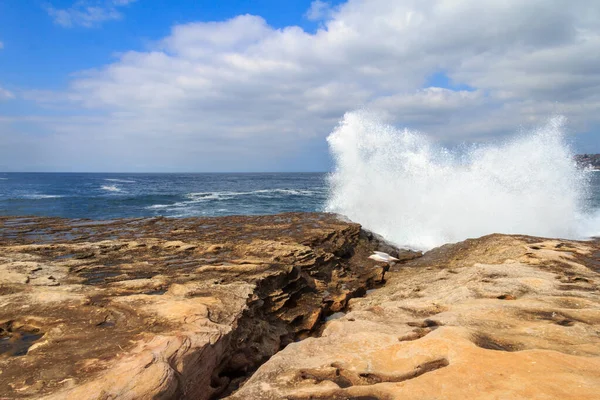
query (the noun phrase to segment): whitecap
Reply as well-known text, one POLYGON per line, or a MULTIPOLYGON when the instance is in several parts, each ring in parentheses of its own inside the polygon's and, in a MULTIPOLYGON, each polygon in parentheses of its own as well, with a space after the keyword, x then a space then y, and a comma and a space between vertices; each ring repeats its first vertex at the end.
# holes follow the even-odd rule
POLYGON ((30 194, 28 195, 24 195, 23 197, 28 199, 37 200, 45 199, 60 198, 65 197, 61 195, 36 194, 30 194))
POLYGON ((136 183, 136 181, 132 180, 118 179, 110 178, 106 178, 105 181, 113 182, 126 183, 136 183))
MULTIPOLYGON (((150 210, 162 210, 166 213, 178 213, 172 216, 177 217, 199 215, 207 214, 196 206, 203 203, 223 201, 234 199, 238 197, 251 196, 256 196, 260 198, 276 198, 283 195, 308 196, 312 196, 320 192, 319 191, 300 189, 261 189, 252 191, 225 191, 203 192, 192 192, 185 195, 186 200, 169 204, 156 204, 144 207, 150 210)), ((229 212, 229 209, 221 208, 215 212, 229 212)), ((325 193, 324 190, 319 193, 325 193)))
POLYGON ((262 189, 251 191, 247 191, 239 192, 233 191, 203 192, 189 193, 185 196, 195 201, 204 201, 215 200, 230 199, 235 197, 248 196, 260 196, 273 197, 273 195, 282 195, 309 196, 313 196, 316 194, 326 193, 323 191, 319 192, 314 190, 292 189, 277 189, 262 189))
POLYGON ((193 202, 200 202, 214 200, 218 200, 226 198, 231 198, 235 196, 241 194, 234 192, 199 192, 197 193, 188 193, 185 197, 189 199, 193 202))
POLYGON ((109 186, 107 185, 103 186, 102 185, 101 189, 106 191, 113 192, 121 192, 122 190, 116 186, 112 185, 109 186))
POLYGON ((162 209, 167 208, 173 206, 171 205, 160 204, 156 204, 154 205, 153 205, 145 207, 147 209, 162 209))
POLYGON ((311 190, 293 189, 267 189, 265 190, 258 190, 254 192, 250 192, 252 193, 265 194, 281 194, 285 195, 306 196, 311 196, 317 193, 316 192, 316 191, 311 190))

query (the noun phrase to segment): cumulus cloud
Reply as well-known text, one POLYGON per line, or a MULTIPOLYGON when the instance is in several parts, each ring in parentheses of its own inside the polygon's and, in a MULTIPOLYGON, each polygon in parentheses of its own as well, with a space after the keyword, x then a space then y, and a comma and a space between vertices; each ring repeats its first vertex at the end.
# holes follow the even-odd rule
POLYGON ((307 18, 312 21, 317 21, 322 20, 329 16, 332 11, 331 5, 329 3, 319 0, 314 0, 311 4, 309 9, 306 14, 307 18))
POLYGON ((89 28, 98 26, 107 21, 114 20, 118 20, 122 18, 122 14, 117 8, 125 6, 138 0, 77 0, 71 7, 64 9, 58 9, 50 5, 46 9, 50 17, 52 17, 55 23, 64 27, 68 27, 79 26, 89 28))
POLYGON ((600 10, 595 0, 488 0, 436 0, 428 1, 350 0, 332 10, 321 0, 312 3, 308 18, 326 18, 314 34, 295 26, 275 29, 259 16, 243 15, 225 21, 188 23, 176 26, 150 50, 124 52, 116 62, 77 75, 66 92, 57 94, 81 110, 96 113, 94 118, 62 119, 46 126, 73 145, 97 136, 99 151, 108 156, 118 150, 134 154, 136 169, 144 163, 216 170, 278 168, 294 153, 316 141, 322 142, 344 112, 357 108, 373 109, 395 124, 420 129, 450 144, 466 140, 482 140, 515 131, 520 126, 538 123, 554 113, 566 113, 574 130, 596 128, 600 125, 600 52, 594 50, 600 46, 600 10), (432 76, 441 72, 459 89, 443 88, 427 83, 432 76))

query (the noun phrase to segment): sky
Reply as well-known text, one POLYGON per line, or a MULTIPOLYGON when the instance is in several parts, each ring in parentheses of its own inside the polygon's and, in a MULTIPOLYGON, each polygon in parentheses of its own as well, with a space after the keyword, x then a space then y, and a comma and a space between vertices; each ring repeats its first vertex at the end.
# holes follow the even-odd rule
POLYGON ((600 153, 600 7, 597 0, 284 0, 0 0, 0 171, 178 172, 289 171, 328 171, 332 164, 325 139, 347 111, 369 109, 387 123, 416 130, 449 147, 500 140, 539 125, 558 113, 567 117, 568 140, 578 153, 600 153))

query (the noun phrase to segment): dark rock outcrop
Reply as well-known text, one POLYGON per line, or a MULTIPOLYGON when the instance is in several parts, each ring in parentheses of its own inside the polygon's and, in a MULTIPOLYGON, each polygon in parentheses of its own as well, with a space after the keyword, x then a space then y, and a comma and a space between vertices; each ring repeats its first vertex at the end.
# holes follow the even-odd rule
POLYGON ((583 168, 590 168, 600 170, 600 154, 582 154, 584 155, 579 155, 575 156, 575 159, 578 165, 583 168))

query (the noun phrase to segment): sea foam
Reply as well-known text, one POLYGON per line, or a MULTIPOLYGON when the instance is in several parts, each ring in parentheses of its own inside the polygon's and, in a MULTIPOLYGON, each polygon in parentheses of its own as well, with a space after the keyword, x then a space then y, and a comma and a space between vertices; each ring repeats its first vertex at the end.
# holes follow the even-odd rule
MULTIPOLYGON (((186 210, 183 214, 180 212, 175 216, 192 216, 195 209, 200 214, 205 214, 202 210, 194 208, 198 203, 229 201, 234 201, 237 199, 247 197, 251 198, 256 197, 260 199, 271 199, 284 198, 288 196, 299 197, 312 197, 325 194, 323 190, 293 189, 286 189, 276 188, 274 189, 262 189, 251 191, 245 191, 241 192, 231 191, 197 192, 189 193, 184 196, 188 200, 167 204, 156 204, 145 207, 146 209, 155 210, 165 209, 168 211, 177 211, 186 210)), ((228 209, 217 209, 216 212, 223 212, 228 211, 228 209)))
POLYGON ((186 195, 188 198, 199 201, 230 199, 235 197, 252 196, 262 197, 291 196, 312 196, 320 194, 315 190, 293 189, 262 189, 258 190, 241 192, 229 191, 206 192, 190 193, 186 195))
POLYGON ((106 191, 113 192, 121 192, 122 190, 116 186, 114 185, 105 185, 101 187, 101 189, 106 191))
POLYGON ((56 195, 38 194, 29 194, 22 196, 27 199, 38 200, 48 199, 61 198, 65 196, 60 195, 56 195))
POLYGON ((124 183, 136 183, 136 181, 132 180, 119 179, 113 178, 106 178, 105 181, 113 182, 124 183))
POLYGON ((556 117, 531 132, 520 134, 500 144, 472 147, 467 150, 453 151, 436 145, 427 136, 406 129, 401 130, 380 122, 366 112, 347 113, 327 140, 335 161, 335 168, 329 179, 330 191, 326 206, 327 211, 342 214, 399 245, 425 250, 450 242, 455 242, 492 233, 525 234, 552 237, 579 238, 595 234, 591 216, 587 214, 585 200, 588 188, 587 174, 576 167, 572 151, 565 141, 563 130, 564 118, 556 117))

